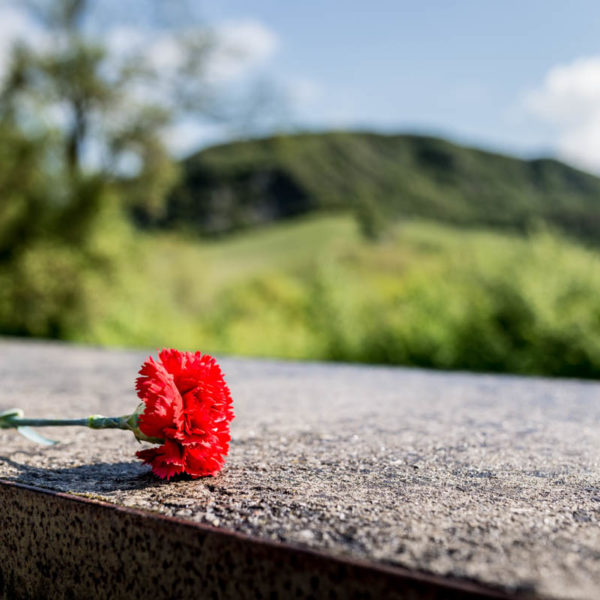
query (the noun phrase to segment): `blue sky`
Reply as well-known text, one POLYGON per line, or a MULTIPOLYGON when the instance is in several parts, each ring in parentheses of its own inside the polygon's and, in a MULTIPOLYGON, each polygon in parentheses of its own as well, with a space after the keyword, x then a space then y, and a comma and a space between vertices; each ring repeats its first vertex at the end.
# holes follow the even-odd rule
MULTIPOLYGON (((247 56, 237 65, 222 56, 216 58, 212 76, 234 87, 242 87, 251 80, 268 81, 286 97, 286 110, 276 126, 319 129, 344 128, 374 129, 385 132, 413 131, 433 133, 478 146, 526 156, 554 155, 576 165, 600 172, 600 2, 588 0, 445 0, 372 0, 368 2, 317 0, 162 0, 163 7, 188 6, 200 22, 211 26, 229 44, 238 45, 247 56)), ((147 0, 97 0, 95 19, 106 32, 119 27, 121 37, 106 35, 106 39, 120 39, 137 28, 148 28, 147 12, 142 8, 147 0)), ((229 135, 227 127, 186 123, 172 133, 173 146, 180 154, 229 135)), ((28 33, 29 23, 14 16, 20 3, 0 0, 0 68, 3 42, 17 31, 28 33), (10 2, 12 13, 2 12, 3 2, 10 2)), ((158 57, 168 44, 148 38, 148 50, 158 57)))
MULTIPOLYGON (((296 118, 300 123, 324 128, 333 126, 372 127, 388 131, 413 130, 435 132, 480 145, 526 154, 557 153, 576 162, 585 160, 560 144, 563 122, 571 117, 532 106, 531 95, 544 93, 544 82, 553 69, 578 65, 577 61, 600 56, 600 3, 586 0, 509 0, 405 1, 399 0, 343 1, 221 0, 201 2, 201 10, 210 22, 254 19, 276 35, 279 44, 263 68, 272 76, 293 86, 296 81, 312 92, 298 107, 296 118)), ((579 74, 579 87, 586 87, 586 74, 579 74)), ((600 88, 595 95, 600 107, 600 88)), ((577 76, 570 86, 578 88, 577 76)))

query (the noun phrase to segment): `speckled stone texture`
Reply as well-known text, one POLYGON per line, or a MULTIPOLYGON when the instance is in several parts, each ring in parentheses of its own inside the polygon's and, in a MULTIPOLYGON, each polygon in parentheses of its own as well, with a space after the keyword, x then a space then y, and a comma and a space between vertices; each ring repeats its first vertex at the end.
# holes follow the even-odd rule
MULTIPOLYGON (((236 412, 231 453, 225 470, 215 478, 161 482, 133 457, 138 444, 127 432, 59 428, 39 431, 64 441, 52 448, 38 446, 9 431, 0 432, 0 479, 81 495, 208 524, 223 529, 383 564, 393 565, 556 598, 599 598, 600 589, 600 385, 590 382, 440 373, 418 370, 225 359, 220 360, 233 394, 236 412)), ((115 415, 131 412, 137 404, 134 388, 135 374, 148 353, 94 349, 54 344, 0 340, 0 411, 14 406, 23 408, 29 417, 115 415)))

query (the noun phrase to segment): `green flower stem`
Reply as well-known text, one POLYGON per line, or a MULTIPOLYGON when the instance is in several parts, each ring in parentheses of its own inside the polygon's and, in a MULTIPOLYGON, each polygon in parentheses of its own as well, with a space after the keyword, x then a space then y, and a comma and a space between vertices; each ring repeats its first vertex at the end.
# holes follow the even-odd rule
POLYGON ((99 415, 93 415, 87 418, 75 419, 48 419, 24 418, 23 413, 20 409, 11 409, 0 414, 0 429, 5 429, 27 427, 75 426, 82 426, 94 429, 116 429, 127 430, 133 432, 136 438, 141 441, 146 441, 154 443, 163 443, 164 440, 147 436, 140 431, 138 424, 139 412, 119 417, 106 417, 99 415))
POLYGON ((2 429, 15 428, 25 426, 39 427, 56 426, 89 426, 89 418, 79 419, 40 419, 11 417, 7 417, 0 420, 0 428, 2 429))

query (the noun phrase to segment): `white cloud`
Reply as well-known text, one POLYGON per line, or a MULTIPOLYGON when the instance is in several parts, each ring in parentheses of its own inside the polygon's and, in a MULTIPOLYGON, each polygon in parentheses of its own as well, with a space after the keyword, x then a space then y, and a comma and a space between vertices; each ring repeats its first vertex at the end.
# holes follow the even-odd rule
MULTIPOLYGON (((265 63, 274 55, 279 46, 279 38, 269 27, 257 20, 224 21, 209 28, 214 42, 206 65, 206 77, 213 84, 225 84, 240 79, 265 63)), ((196 37, 206 35, 206 28, 160 31, 128 25, 118 25, 103 32, 102 39, 114 56, 123 57, 136 54, 145 56, 149 65, 160 73, 179 67, 184 60, 183 48, 180 43, 184 38, 190 41, 196 37)), ((0 6, 0 79, 6 72, 12 46, 18 40, 23 40, 41 50, 47 42, 47 35, 28 15, 27 11, 14 6, 0 6)))
MULTIPOLYGON (((149 84, 141 80, 131 87, 119 118, 128 119, 128 101, 133 109, 139 103, 155 101, 169 103, 171 90, 169 74, 185 66, 186 57, 185 44, 190 43, 202 47, 203 40, 207 41, 207 54, 204 63, 204 81, 211 87, 232 86, 233 90, 245 88, 276 53, 280 45, 278 35, 258 20, 236 20, 217 23, 207 27, 188 27, 180 29, 151 29, 147 25, 119 24, 95 32, 108 49, 110 59, 104 66, 109 77, 117 75, 120 64, 134 57, 142 57, 147 65, 158 75, 158 83, 149 84)), ((25 10, 16 3, 9 6, 0 6, 0 84, 7 71, 13 44, 20 39, 42 52, 50 43, 49 36, 25 10)), ((222 126, 191 122, 190 119, 176 122, 166 133, 167 144, 177 155, 186 154, 202 142, 215 141, 223 137, 225 130, 222 126)), ((316 87, 308 81, 292 80, 289 90, 292 101, 299 104, 311 104, 317 93, 316 87)), ((43 116, 48 122, 59 126, 65 122, 66 116, 63 107, 56 105, 48 108, 43 116)))
POLYGON ((579 59, 569 64, 555 66, 549 70, 541 86, 525 95, 525 106, 529 112, 551 125, 555 133, 557 151, 561 157, 584 168, 600 172, 600 56, 579 59))
POLYGON ((214 33, 217 44, 208 67, 208 75, 211 80, 220 83, 225 83, 243 76, 248 72, 266 63, 274 54, 279 46, 279 39, 273 31, 263 24, 255 20, 243 20, 223 23, 215 27, 214 33))
POLYGON ((279 45, 279 40, 275 33, 259 21, 250 20, 224 22, 209 29, 202 27, 158 32, 150 29, 140 29, 129 26, 117 26, 107 31, 103 39, 113 55, 124 58, 132 55, 143 56, 148 66, 159 74, 167 74, 183 66, 186 58, 185 44, 210 40, 206 47, 208 53, 204 64, 207 83, 218 85, 231 83, 241 79, 267 62, 275 53, 279 45))
MULTIPOLYGON (((208 50, 210 54, 208 67, 211 77, 220 81, 234 78, 248 68, 262 63, 272 56, 278 44, 275 34, 258 22, 241 21, 224 23, 215 27, 210 31, 212 42, 208 50)), ((102 38, 114 54, 123 56, 134 55, 141 55, 145 57, 149 65, 160 71, 180 67, 185 57, 182 42, 192 42, 206 37, 207 31, 204 27, 159 32, 152 30, 119 25, 108 30, 102 38)))

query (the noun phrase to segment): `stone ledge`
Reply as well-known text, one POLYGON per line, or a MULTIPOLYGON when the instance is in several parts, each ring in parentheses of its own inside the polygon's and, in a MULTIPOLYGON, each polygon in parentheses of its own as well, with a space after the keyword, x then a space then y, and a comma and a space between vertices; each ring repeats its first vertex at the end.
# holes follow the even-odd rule
MULTIPOLYGON (((364 561, 374 569, 398 569, 444 577, 448 583, 461 579, 510 593, 559 598, 597 598, 600 591, 600 385, 588 382, 439 373, 418 370, 225 359, 221 362, 233 392, 237 416, 233 428, 234 441, 227 467, 218 477, 196 481, 181 479, 168 483, 158 481, 133 457, 138 444, 124 432, 53 431, 64 443, 48 449, 36 446, 9 431, 0 433, 0 478, 9 483, 40 487, 174 517, 195 526, 205 524, 226 532, 314 551, 339 561, 364 561)), ((146 353, 0 340, 0 410, 19 405, 30 416, 121 414, 135 407, 134 378, 146 353)))
POLYGON ((379 566, 365 561, 342 559, 288 545, 267 542, 246 536, 157 514, 119 507, 102 502, 0 481, 0 498, 3 509, 0 532, 1 586, 3 597, 18 600, 22 598, 176 598, 180 600, 200 598, 330 598, 396 599, 409 598, 449 600, 506 599, 510 596, 478 585, 425 575, 399 568, 379 566))

